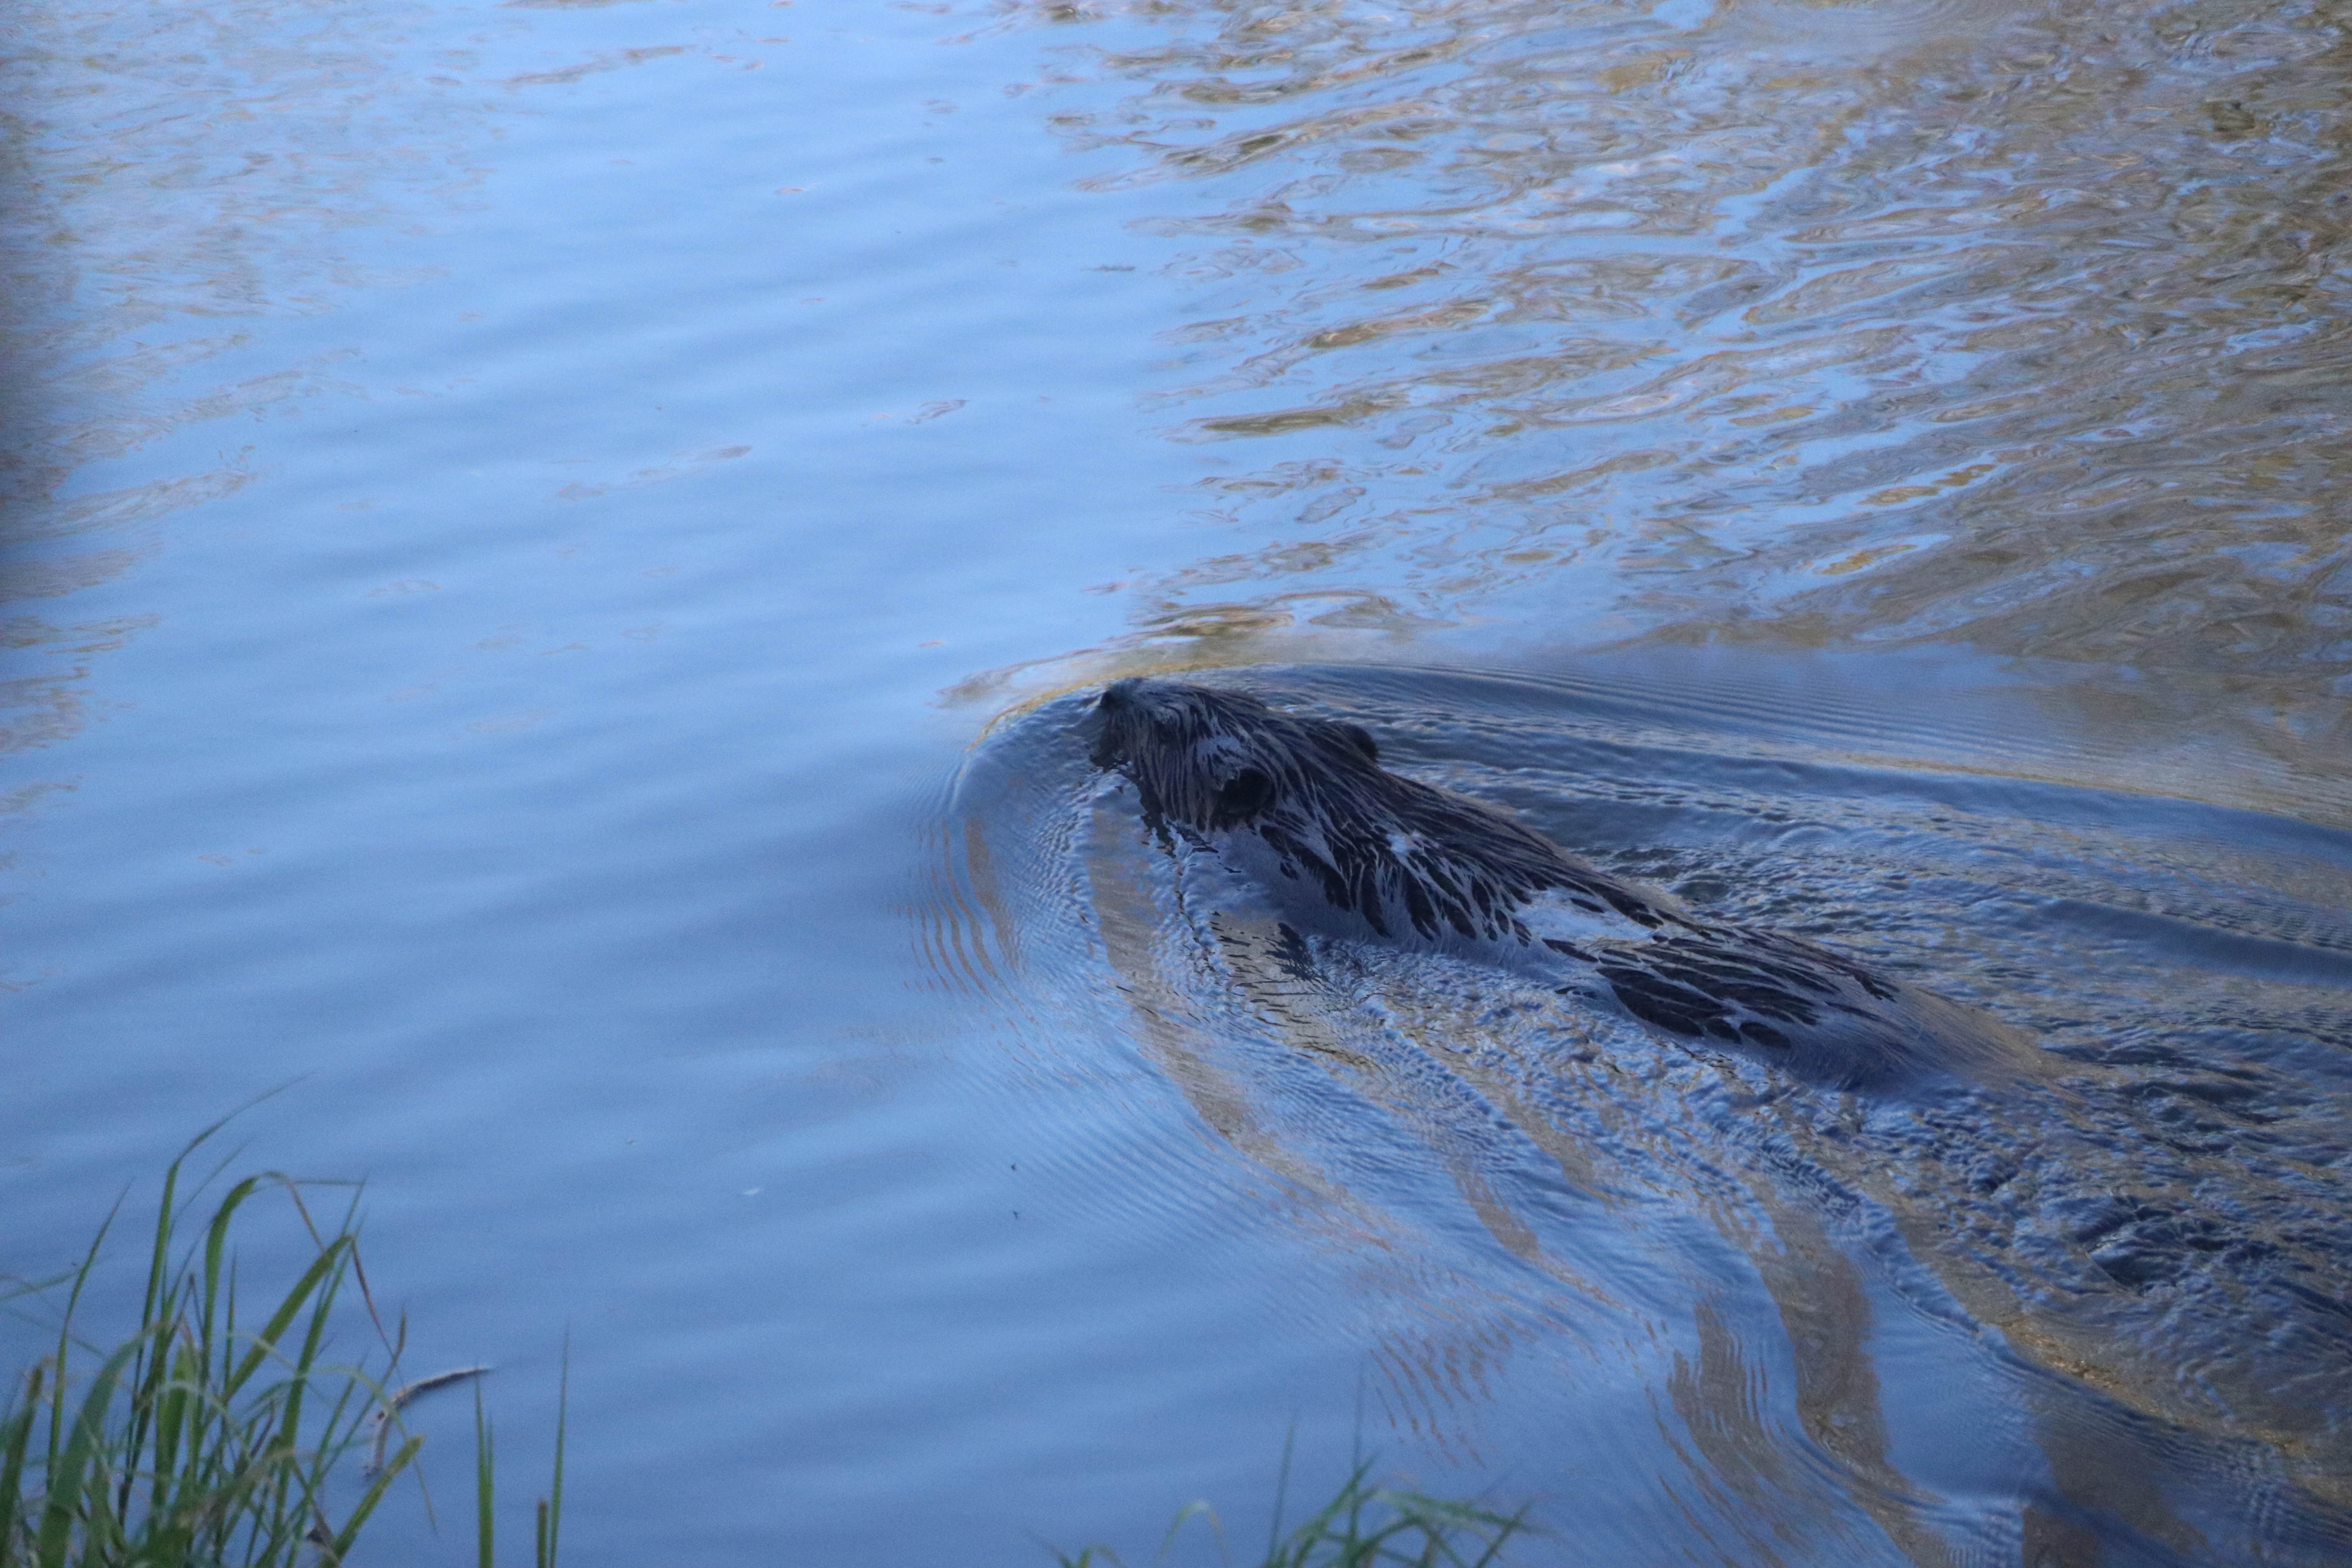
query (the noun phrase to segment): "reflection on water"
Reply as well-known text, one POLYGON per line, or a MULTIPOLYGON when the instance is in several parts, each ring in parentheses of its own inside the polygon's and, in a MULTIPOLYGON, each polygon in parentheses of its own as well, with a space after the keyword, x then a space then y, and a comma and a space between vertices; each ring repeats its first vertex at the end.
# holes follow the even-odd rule
POLYGON ((576 1311, 578 1533, 622 1560, 1039 1561, 1032 1536, 1147 1542, 1184 1496, 1265 1506, 1284 1430, 1336 1466, 1363 1378, 1374 1441, 1432 1485, 1534 1498, 1590 1562, 2326 1562, 2342 1501, 2344 720, 2352 650, 2342 519, 2347 24, 2341 2, 1177 0, 385 0, 173 9, 36 0, 7 33, 2 751, 11 1121, 0 1131, 16 1272, 72 1258, 91 1208, 231 1103, 278 1085, 268 1160, 375 1181, 377 1259, 450 1363, 496 1359, 514 1398, 576 1311), (1380 954, 1290 977, 1245 918, 1205 919, 1061 752, 1034 700, 1113 671, 1253 663, 1378 727, 1400 756, 1708 906, 1845 941, 2025 1025, 2066 1065, 2067 1094, 1840 1113, 1648 1047, 1380 954), (976 769, 1034 759, 1027 812, 950 822, 950 899, 908 900, 940 782, 984 721, 976 769), (1539 700, 1380 670, 1433 661, 1542 671, 1539 700))
POLYGON ((1765 689, 1685 690, 1656 663, 1623 682, 1537 683, 1406 670, 1250 670, 1248 688, 1370 727, 1399 768, 1499 801, 1619 872, 1669 886, 1717 918, 1801 931, 2033 1031, 2047 1076, 1838 1093, 1671 1043, 1504 972, 1362 942, 1286 940, 1255 893, 1143 827, 1129 790, 1088 771, 1082 701, 1049 703, 1003 732, 977 759, 958 807, 968 846, 950 879, 992 912, 964 941, 1005 956, 986 985, 1046 1050, 1116 1056, 1139 1047, 1220 1139, 1276 1181, 1275 1207, 1325 1244, 1417 1263, 1365 1279, 1401 1317, 1381 1356, 1401 1425, 1475 1432, 1498 1385, 1551 1386, 1553 1460, 1573 1475, 1614 1439, 1662 1467, 1652 1483, 1692 1499, 1697 1532, 1739 1561, 1876 1556, 1941 1564, 2047 1549, 2052 1562, 2334 1562, 2352 1542, 2351 1195, 2342 1173, 2352 984, 2351 846, 2341 833, 2174 799, 2031 782, 1980 748, 1959 768, 1845 752, 1846 712, 1797 710, 1765 689), (1574 1409, 1624 1379, 1661 1400, 1657 1445, 1611 1436, 1574 1409), (1947 1425, 1970 1398, 2001 1418, 1967 1434, 1947 1425), (1671 1345, 1670 1372, 1631 1349, 1671 1345))
POLYGON ((1150 577, 1136 591, 1146 626, 1199 617, 1210 601, 1277 606, 1301 593, 1382 591, 1408 616, 1675 639, 1880 644, 1959 639, 1989 651, 2211 671, 2306 700, 2352 668, 2352 589, 2344 534, 2347 179, 2352 68, 2339 8, 2327 4, 1593 3, 1154 4, 1065 50, 1069 61, 1123 89, 1114 102, 1052 117, 1072 146, 1115 151, 1096 188, 1149 187, 1186 302, 1154 408, 1172 439, 1213 444, 1223 470, 1198 484, 1199 516, 1262 542, 1150 577))
MULTIPOLYGON (((178 514, 236 496, 258 476, 251 427, 296 418, 320 400, 361 393, 346 377, 360 351, 348 345, 292 352, 268 341, 272 326, 328 310, 341 292, 415 281, 416 271, 372 264, 366 253, 384 228, 446 214, 477 178, 457 150, 482 104, 447 72, 471 56, 400 33, 397 15, 337 13, 262 0, 228 16, 188 9, 38 5, 18 8, 0 74, 12 146, 0 241, 9 270, 0 391, 7 446, 0 454, 0 515, 6 516, 5 639, 19 675, 0 696, 0 752, 67 740, 86 724, 89 656, 116 649, 160 620, 155 613, 81 618, 69 599, 154 559, 178 514), (218 432, 200 467, 145 462, 150 448, 209 429, 218 432)), ((49 780, 9 798, 20 806, 61 785, 49 780)))

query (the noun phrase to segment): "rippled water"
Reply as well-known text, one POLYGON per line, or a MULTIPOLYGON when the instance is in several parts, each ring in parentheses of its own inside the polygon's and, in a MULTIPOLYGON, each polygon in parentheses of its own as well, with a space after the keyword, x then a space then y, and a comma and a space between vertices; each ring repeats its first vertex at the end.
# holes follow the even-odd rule
POLYGON ((2352 1191, 2337 1167, 2352 1080, 2352 925, 2343 914, 2352 837, 2274 816, 2014 773, 1939 732, 1843 703, 1823 710, 1723 679, 1695 693, 1661 676, 1545 681, 1358 668, 1243 671, 1248 690, 1375 729, 1391 766, 1494 800, 1624 875, 1675 888, 1707 915, 1819 937, 2034 1032, 2047 1071, 1837 1093, 1682 1046, 1520 976, 1377 943, 1326 942, 1302 961, 1204 854, 1171 853, 1140 821, 1131 792, 1092 772, 1084 703, 1054 702, 990 743, 967 779, 941 946, 1071 1072, 1155 1067, 1265 1180, 1262 1202, 1308 1237, 1381 1259, 1349 1309, 1379 1302, 1383 1404, 1399 1424, 1521 1456, 1539 1443, 1486 1434, 1492 1381, 1573 1431, 1583 1405, 1639 1389, 1669 1395, 1677 1422, 1641 1467, 1728 1556, 1959 1561, 2094 1561, 2099 1537, 2123 1560, 2326 1561, 2344 1551, 2352 1191))
MULTIPOLYGON (((1252 1531, 1293 1428, 1307 1489, 1340 1473, 1356 1434, 1431 1487, 1535 1502, 1554 1562, 2329 1563, 2346 1555, 2347 732, 2352 638, 2344 541, 2347 16, 2320 5, 857 5, 840 0, 131 7, 39 0, 8 22, 5 848, 8 1272, 45 1273, 192 1131, 243 1100, 254 1163, 369 1180, 373 1279, 409 1310, 417 1369, 493 1360, 504 1450, 527 1468, 572 1330, 578 1560, 1046 1561, 1040 1539, 1147 1551, 1178 1503, 1205 1494, 1252 1531), (1370 951, 1304 990, 1186 915, 1180 877, 1084 767, 1065 695, 1115 672, 1233 666, 1232 679, 1366 722, 1402 769, 1503 803, 1587 855, 1708 907, 1822 936, 2033 1032, 2049 1083, 1838 1109, 1553 1011, 1504 1016, 1495 977, 1370 951)), ((385 1524, 384 1561, 433 1552, 419 1510, 385 1524)))
POLYGON ((1146 230, 1186 242, 1181 383, 1150 390, 1181 440, 1283 439, 1280 455, 1239 454, 1198 492, 1212 520, 1285 531, 1283 539, 1154 579, 1162 595, 1273 579, 1297 593, 1378 575, 1391 614, 1516 619, 1677 639, 1877 643, 1960 638, 1987 650, 2271 677, 2299 695, 2344 672, 2341 515, 2324 496, 2343 464, 2344 39, 2327 7, 1540 4, 1151 9, 1161 35, 1080 56, 1126 95, 1052 117, 1071 142, 1124 153, 1093 188, 1214 180, 1208 201, 1171 194, 1146 230))

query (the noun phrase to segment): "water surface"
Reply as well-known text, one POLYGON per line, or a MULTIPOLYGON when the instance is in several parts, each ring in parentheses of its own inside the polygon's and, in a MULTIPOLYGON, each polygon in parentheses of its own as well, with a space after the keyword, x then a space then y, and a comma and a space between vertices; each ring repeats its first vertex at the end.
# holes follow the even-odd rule
MULTIPOLYGON (((184 12, 44 0, 11 22, 5 797, 8 1271, 48 1271, 193 1130, 246 1099, 252 1163, 368 1181, 372 1278, 409 1311, 415 1369, 493 1361, 503 1449, 527 1468, 573 1333, 572 1525, 579 1561, 1044 1562, 1043 1540, 1144 1550, 1193 1495, 1254 1531, 1293 1428, 1307 1489, 1339 1474, 1356 1433, 1430 1487, 1535 1502, 1555 1562, 2326 1562, 2342 1556, 2341 1328, 2345 760, 2346 17, 2334 5, 1433 5, 267 4, 184 12), (1632 1099, 1516 1066, 1419 973, 1382 979, 1435 1019, 1350 1079, 1157 947, 1156 863, 1130 843, 1118 879, 1057 880, 1095 789, 1060 740, 1065 692, 1135 669, 1249 667, 1272 689, 1361 717, 1421 775, 1486 795, 1626 872, 1847 944, 2036 1032, 2080 1101, 1789 1160, 1759 1121, 1695 1064, 1650 1056, 1632 1099), (1968 1184, 1974 1157, 2043 1163, 2013 1212, 1968 1184), (1122 889, 1139 947, 1101 944, 1102 889, 1122 889), (1120 973, 1163 986, 1162 1024, 1142 1023, 1120 973), (1045 795, 985 793, 1010 756, 1045 795)), ((384 1561, 457 1552, 412 1512, 385 1521, 384 1561)))

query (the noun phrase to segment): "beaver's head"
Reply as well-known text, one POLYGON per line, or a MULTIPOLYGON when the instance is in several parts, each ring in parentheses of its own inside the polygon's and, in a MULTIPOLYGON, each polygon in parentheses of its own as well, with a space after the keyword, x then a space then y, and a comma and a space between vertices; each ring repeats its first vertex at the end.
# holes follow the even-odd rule
POLYGON ((1316 889, 1333 908, 1355 912, 1383 935, 1400 912, 1421 934, 1494 937, 1519 931, 1515 908, 1542 888, 1581 887, 1591 876, 1569 863, 1556 846, 1516 822, 1465 797, 1382 770, 1372 737, 1360 726, 1284 712, 1248 694, 1160 679, 1130 679, 1111 683, 1099 697, 1093 761, 1134 783, 1148 823, 1199 837, 1233 831, 1252 834, 1274 855, 1284 884, 1316 889))
POLYGON ((1390 778, 1377 767, 1378 749, 1371 736, 1360 726, 1282 713, 1252 695, 1160 679, 1126 679, 1108 685, 1095 706, 1100 723, 1092 755, 1096 765, 1121 773, 1137 785, 1147 816, 1204 833, 1254 825, 1283 800, 1323 795, 1349 781, 1372 788, 1390 778))
POLYGON ((1274 853, 1286 883, 1313 887, 1336 908, 1355 911, 1383 934, 1399 911, 1423 935, 1494 936, 1518 929, 1514 909, 1540 889, 1584 883, 1553 843, 1477 802, 1381 770, 1381 751, 1362 727, 1281 711, 1247 694, 1157 679, 1123 679, 1102 689, 1093 764, 1122 773, 1135 784, 1147 823, 1199 836, 1251 831, 1274 853))

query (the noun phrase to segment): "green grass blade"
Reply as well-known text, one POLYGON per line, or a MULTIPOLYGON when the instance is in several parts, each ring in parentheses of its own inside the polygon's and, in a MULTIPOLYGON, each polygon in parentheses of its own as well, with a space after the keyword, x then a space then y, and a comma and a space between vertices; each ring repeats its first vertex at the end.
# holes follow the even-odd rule
MULTIPOLYGON (((121 1444, 125 1456, 115 1505, 118 1512, 128 1512, 139 1469, 139 1457, 146 1446, 156 1389, 171 1360, 172 1344, 167 1336, 144 1346, 132 1369, 130 1426, 121 1444)), ((181 1167, 186 1155, 185 1151, 166 1168, 152 1233, 148 1272, 138 1321, 142 1331, 172 1317, 170 1247, 174 1229, 175 1200, 181 1167)))
POLYGON ((1195 1500, 1180 1510, 1163 1537, 1160 1549, 1154 1559, 1155 1565, 1164 1563, 1182 1526, 1192 1518, 1204 1517, 1209 1521, 1212 1531, 1218 1542, 1221 1561, 1230 1563, 1230 1555, 1222 1527, 1222 1521, 1210 1503, 1203 1500, 1195 1500))
POLYGON ((494 1470, 492 1429, 484 1412, 480 1385, 475 1384, 477 1512, 478 1568, 494 1568, 494 1470))
MULTIPOLYGON (((307 1394, 315 1377, 338 1289, 345 1272, 352 1238, 346 1231, 331 1242, 320 1263, 341 1258, 314 1289, 305 1337, 276 1410, 275 1423, 279 1440, 290 1449, 299 1449, 307 1394)), ((320 1466, 315 1461, 307 1467, 299 1465, 279 1476, 272 1495, 271 1536, 300 1536, 303 1523, 316 1510, 316 1497, 325 1479, 320 1466)), ((255 1346, 255 1353, 278 1353, 276 1335, 255 1346)), ((327 1428, 331 1434, 335 1425, 331 1412, 327 1428)))
POLYGON ((422 1447, 422 1436, 410 1436, 378 1472, 326 1552, 328 1564, 338 1563, 348 1553, 361 1529, 373 1513, 394 1481, 408 1466, 422 1447))
POLYGON ((251 1348, 225 1383, 224 1393, 234 1396, 265 1360, 276 1352, 278 1342, 314 1290, 342 1261, 352 1245, 352 1237, 338 1237, 308 1268, 260 1331, 251 1342, 251 1348))
POLYGON ((171 1337, 167 1373, 153 1395, 152 1462, 149 1508, 152 1514, 165 1509, 184 1452, 194 1453, 194 1446, 185 1442, 192 1415, 192 1395, 189 1388, 198 1373, 184 1325, 174 1324, 176 1331, 171 1337))
POLYGON ((1267 1554, 1270 1560, 1278 1552, 1281 1540, 1281 1523, 1286 1502, 1297 1436, 1296 1421, 1286 1431, 1277 1477, 1277 1483, 1269 1530, 1267 1554))
POLYGON ((0 1423, 0 1568, 12 1568, 18 1559, 18 1535, 22 1527, 23 1476, 32 1427, 42 1403, 43 1367, 37 1365, 28 1373, 23 1404, 0 1423))
POLYGON ((103 1364, 83 1401, 56 1464, 47 1471, 46 1505, 37 1543, 37 1560, 42 1568, 64 1568, 84 1489, 84 1473, 102 1453, 106 1415, 123 1371, 143 1343, 143 1336, 116 1350, 103 1364))
POLYGON ((217 1349, 221 1356, 220 1368, 226 1373, 234 1321, 233 1290, 229 1305, 227 1329, 222 1325, 222 1266, 226 1250, 228 1229, 236 1211, 258 1186, 258 1178, 247 1178, 235 1184, 218 1205, 207 1226, 204 1250, 201 1308, 196 1327, 197 1341, 206 1358, 206 1377, 212 1376, 212 1354, 217 1349))
POLYGON ((551 1496, 546 1508, 543 1546, 537 1568, 556 1568, 563 1498, 565 1446, 568 1425, 569 1333, 567 1329, 561 1363, 558 1421, 556 1430, 551 1496))
POLYGON ((48 1470, 55 1470, 68 1427, 66 1417, 66 1397, 72 1326, 82 1295, 97 1262, 100 1250, 121 1208, 119 1204, 111 1210, 74 1273, 58 1330, 58 1342, 54 1363, 54 1375, 48 1413, 46 1464, 48 1470))

